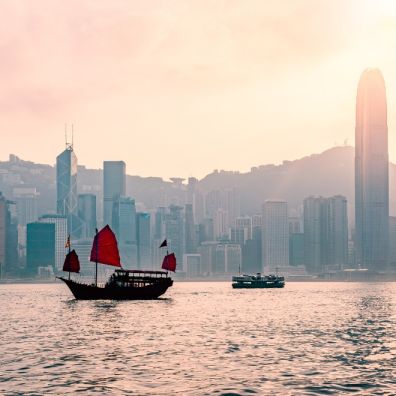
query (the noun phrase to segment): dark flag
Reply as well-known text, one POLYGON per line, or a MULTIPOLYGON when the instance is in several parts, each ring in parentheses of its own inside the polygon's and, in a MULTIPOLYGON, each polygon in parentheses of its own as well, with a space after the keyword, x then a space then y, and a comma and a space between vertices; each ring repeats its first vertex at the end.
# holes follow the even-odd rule
POLYGON ((159 247, 160 248, 168 246, 167 245, 167 240, 165 239, 161 244, 159 247))

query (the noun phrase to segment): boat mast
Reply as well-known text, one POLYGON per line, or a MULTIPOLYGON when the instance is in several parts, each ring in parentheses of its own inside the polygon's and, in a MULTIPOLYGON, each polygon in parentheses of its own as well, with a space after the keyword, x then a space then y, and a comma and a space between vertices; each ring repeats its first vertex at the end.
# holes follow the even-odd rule
POLYGON ((98 232, 98 230, 96 227, 96 232, 95 245, 96 253, 95 270, 95 286, 97 286, 97 279, 98 263, 98 258, 97 260, 98 254, 98 240, 97 236, 98 232))
MULTIPOLYGON (((68 251, 69 256, 71 251, 71 249, 70 234, 69 236, 68 251)), ((70 281, 70 275, 71 273, 69 269, 69 274, 68 278, 70 281)), ((69 257, 70 260, 70 255, 69 257)))

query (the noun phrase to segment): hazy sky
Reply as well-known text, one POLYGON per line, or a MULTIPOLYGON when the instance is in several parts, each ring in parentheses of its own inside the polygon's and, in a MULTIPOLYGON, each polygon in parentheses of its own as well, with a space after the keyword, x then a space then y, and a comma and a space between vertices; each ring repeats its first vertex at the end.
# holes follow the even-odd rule
POLYGON ((251 166, 297 158, 346 142, 353 145, 356 89, 361 72, 367 67, 374 66, 383 70, 387 91, 390 159, 396 161, 396 3, 392 0, 303 0, 285 1, 243 0, 166 0, 160 1, 140 0, 61 0, 0 0, 0 127, 1 133, 0 160, 6 160, 11 152, 24 159, 53 164, 56 156, 64 147, 64 123, 74 124, 74 141, 79 163, 94 168, 102 167, 102 160, 125 160, 129 174, 148 176, 203 176, 215 169, 248 171, 251 166))

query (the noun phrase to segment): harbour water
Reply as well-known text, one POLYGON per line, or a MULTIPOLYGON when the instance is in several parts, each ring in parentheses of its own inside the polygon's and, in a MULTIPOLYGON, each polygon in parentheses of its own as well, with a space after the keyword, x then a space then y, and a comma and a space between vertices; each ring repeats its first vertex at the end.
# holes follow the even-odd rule
POLYGON ((285 289, 232 290, 230 282, 176 282, 163 299, 155 301, 75 301, 64 284, 34 284, 0 285, 0 394, 11 395, 85 394, 138 395, 302 395, 355 393, 360 394, 396 394, 396 283, 287 283, 285 289))

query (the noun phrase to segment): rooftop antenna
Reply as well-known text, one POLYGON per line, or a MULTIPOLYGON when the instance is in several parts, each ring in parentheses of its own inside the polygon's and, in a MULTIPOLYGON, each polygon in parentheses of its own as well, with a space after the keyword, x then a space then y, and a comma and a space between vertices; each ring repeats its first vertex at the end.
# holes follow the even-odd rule
POLYGON ((72 136, 71 147, 73 150, 74 138, 74 124, 72 124, 72 136))
POLYGON ((65 123, 65 129, 64 127, 65 135, 65 144, 66 148, 68 147, 67 136, 67 123, 65 123))
POLYGON ((65 123, 65 138, 66 150, 74 151, 73 150, 73 123, 72 126, 72 140, 70 144, 68 141, 68 130, 67 123, 65 123))

